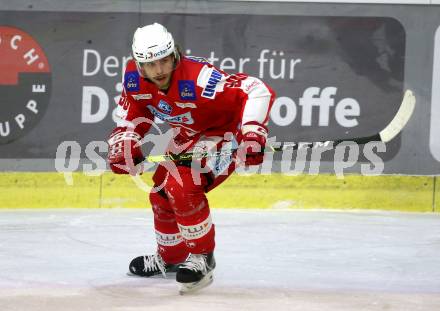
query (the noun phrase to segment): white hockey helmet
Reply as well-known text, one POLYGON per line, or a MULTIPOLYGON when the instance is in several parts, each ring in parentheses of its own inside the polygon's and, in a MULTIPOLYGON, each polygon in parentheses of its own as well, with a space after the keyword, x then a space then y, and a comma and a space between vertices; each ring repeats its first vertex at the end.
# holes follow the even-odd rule
POLYGON ((175 52, 175 44, 172 36, 165 27, 158 23, 154 23, 137 29, 134 34, 133 39, 132 50, 133 56, 137 64, 139 65, 143 63, 155 61, 165 57, 175 52))

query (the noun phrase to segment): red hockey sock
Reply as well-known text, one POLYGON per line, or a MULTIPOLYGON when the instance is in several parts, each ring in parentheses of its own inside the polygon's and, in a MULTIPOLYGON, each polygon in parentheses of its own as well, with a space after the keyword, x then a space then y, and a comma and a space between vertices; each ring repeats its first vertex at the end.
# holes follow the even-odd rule
POLYGON ((205 193, 205 189, 207 182, 205 176, 198 176, 202 178, 193 178, 191 168, 184 166, 177 166, 178 174, 169 174, 166 180, 164 190, 168 198, 169 203, 174 212, 181 234, 189 251, 196 254, 203 253, 208 253, 213 251, 215 246, 215 230, 211 220, 209 205, 205 193))
POLYGON ((150 201, 153 209, 154 217, 154 225, 156 233, 156 239, 158 246, 158 252, 166 263, 173 264, 180 263, 184 261, 188 255, 187 249, 181 234, 177 225, 174 213, 164 193, 156 192, 150 192, 150 201))

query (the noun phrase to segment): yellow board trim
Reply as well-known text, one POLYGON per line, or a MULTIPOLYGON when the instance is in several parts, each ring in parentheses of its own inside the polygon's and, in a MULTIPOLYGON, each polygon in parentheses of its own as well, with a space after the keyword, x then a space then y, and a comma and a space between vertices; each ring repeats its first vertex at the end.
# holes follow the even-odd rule
MULTIPOLYGON (((434 184, 434 176, 370 176, 350 175, 338 180, 335 175, 308 175, 290 176, 279 174, 246 176, 234 174, 219 187, 207 194, 211 207, 218 208, 311 209, 368 209, 425 212, 440 211, 440 196, 440 186, 438 181, 434 184)), ((136 181, 127 175, 117 175, 107 172, 100 176, 87 176, 82 173, 72 173, 71 179, 66 179, 73 185, 68 185, 63 174, 57 173, 33 173, 16 172, 12 173, 0 173, 0 208, 134 208, 150 208, 147 189, 151 186, 151 173, 146 173, 136 181), (139 189, 138 184, 143 184, 144 190, 139 189)))

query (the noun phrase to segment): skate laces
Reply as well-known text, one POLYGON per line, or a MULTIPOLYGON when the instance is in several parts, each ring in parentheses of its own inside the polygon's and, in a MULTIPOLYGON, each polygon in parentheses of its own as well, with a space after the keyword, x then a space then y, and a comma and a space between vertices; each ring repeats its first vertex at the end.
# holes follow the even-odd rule
POLYGON ((149 256, 145 256, 143 257, 144 261, 144 267, 143 271, 146 272, 160 270, 163 276, 166 278, 166 275, 165 264, 163 260, 160 255, 156 254, 149 256))
POLYGON ((207 272, 207 257, 206 255, 198 254, 190 254, 186 260, 183 264, 181 264, 180 268, 183 268, 195 271, 201 271, 204 276, 207 272))

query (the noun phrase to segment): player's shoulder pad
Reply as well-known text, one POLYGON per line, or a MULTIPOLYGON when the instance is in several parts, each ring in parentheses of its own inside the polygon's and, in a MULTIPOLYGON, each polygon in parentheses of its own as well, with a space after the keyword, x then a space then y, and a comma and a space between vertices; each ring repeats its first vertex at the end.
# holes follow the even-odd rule
POLYGON ((129 60, 127 63, 124 75, 123 81, 126 92, 138 92, 140 88, 140 76, 135 63, 134 60, 129 60))

